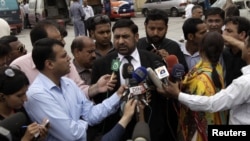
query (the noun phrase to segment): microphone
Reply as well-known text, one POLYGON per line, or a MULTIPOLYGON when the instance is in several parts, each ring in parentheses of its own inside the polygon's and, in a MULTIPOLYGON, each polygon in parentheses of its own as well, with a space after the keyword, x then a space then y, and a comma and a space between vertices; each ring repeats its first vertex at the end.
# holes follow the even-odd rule
POLYGON ((119 71, 119 68, 121 63, 119 59, 120 58, 117 58, 112 60, 111 69, 113 71, 111 76, 110 80, 112 80, 115 74, 115 72, 119 71))
MULTIPOLYGON (((148 73, 146 69, 147 68, 140 66, 142 67, 138 67, 132 74, 132 78, 136 79, 138 83, 142 83, 138 85, 140 85, 141 86, 140 93, 136 94, 133 93, 133 96, 135 96, 135 98, 139 100, 145 104, 147 106, 149 105, 145 99, 145 97, 141 96, 143 97, 137 96, 145 93, 146 93, 146 90, 148 87, 145 81, 146 81, 146 80, 148 73)), ((130 93, 132 93, 131 91, 130 93)))
POLYGON ((138 83, 140 83, 146 80, 146 78, 148 74, 146 68, 141 66, 142 67, 138 67, 133 73, 132 71, 132 78, 135 78, 136 79, 138 83))
POLYGON ((162 90, 162 81, 158 78, 156 74, 152 69, 153 68, 148 67, 147 69, 148 75, 150 79, 157 88, 161 88, 162 90))
POLYGON ((17 113, 16 113, 5 119, 1 121, 0 122, 0 135, 3 136, 8 139, 11 140, 11 134, 14 133, 15 133, 20 130, 23 125, 26 125, 27 121, 27 119, 24 113, 20 112, 19 112, 17 113))
POLYGON ((181 81, 185 73, 185 69, 183 65, 181 64, 175 64, 173 67, 172 72, 171 70, 170 81, 174 82, 179 81, 181 81))
POLYGON ((164 58, 164 59, 167 64, 167 68, 168 72, 172 72, 173 67, 174 65, 179 63, 178 58, 177 59, 176 55, 168 55, 168 56, 164 58))
POLYGON ((142 121, 140 121, 136 123, 132 136, 132 140, 135 141, 148 141, 152 140, 150 138, 150 131, 149 127, 147 123, 142 121))
POLYGON ((159 79, 164 83, 167 84, 167 78, 169 75, 168 71, 166 67, 162 62, 158 61, 154 61, 155 67, 155 69, 154 70, 159 79))
POLYGON ((129 63, 125 63, 123 66, 122 71, 122 75, 125 80, 126 85, 129 85, 129 79, 133 78, 132 77, 132 74, 134 70, 133 65, 132 65, 129 63))

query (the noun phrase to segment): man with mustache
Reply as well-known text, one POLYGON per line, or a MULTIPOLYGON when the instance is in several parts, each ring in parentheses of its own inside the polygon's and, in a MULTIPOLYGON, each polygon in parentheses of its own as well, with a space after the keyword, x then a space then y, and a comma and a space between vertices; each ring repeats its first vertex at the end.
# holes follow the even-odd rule
MULTIPOLYGON (((125 63, 131 63, 135 69, 141 66, 148 67, 153 67, 156 60, 159 61, 163 61, 159 56, 155 54, 145 50, 141 50, 136 47, 139 37, 138 31, 138 27, 132 20, 126 19, 120 19, 114 24, 112 28, 113 36, 113 43, 115 48, 114 52, 110 53, 94 62, 93 67, 91 80, 94 84, 98 79, 98 78, 104 74, 112 74, 111 66, 114 59, 119 58, 121 64, 117 72, 115 72, 117 79, 117 83, 114 89, 115 92, 121 84, 125 84, 125 79, 122 74, 123 67, 125 63)), ((177 117, 173 116, 175 114, 171 107, 173 107, 171 99, 166 99, 160 95, 155 91, 150 91, 151 95, 151 102, 149 103, 150 107, 145 107, 144 112, 145 121, 149 123, 150 131, 151 141, 168 140, 174 140, 168 126, 167 121, 172 122, 172 119, 177 121, 177 117), (169 111, 168 116, 166 111, 170 110, 169 111)), ((102 135, 106 133, 111 130, 120 119, 122 115, 122 111, 120 110, 114 114, 110 116, 103 122, 99 125, 98 130, 102 135)), ((135 115, 126 128, 123 139, 120 141, 124 141, 131 138, 136 122, 135 115)), ((105 99, 112 96, 113 90, 107 93, 97 95, 93 98, 96 103, 101 103, 105 99)), ((173 125, 173 132, 175 132, 177 125, 173 125)))
POLYGON ((174 41, 170 39, 166 38, 166 35, 168 27, 168 14, 164 11, 157 9, 152 9, 148 14, 145 20, 144 25, 145 25, 146 37, 140 38, 138 42, 137 47, 140 49, 145 49, 149 51, 153 52, 159 55, 163 58, 170 54, 176 55, 180 63, 185 66, 185 70, 187 73, 188 69, 187 64, 185 60, 184 56, 177 42, 174 41))
POLYGON ((79 36, 74 39, 71 45, 71 51, 74 57, 73 62, 74 66, 75 64, 76 69, 80 76, 83 81, 88 85, 90 85, 91 79, 91 74, 93 61, 96 59, 95 46, 94 40, 90 38, 85 36, 79 36))

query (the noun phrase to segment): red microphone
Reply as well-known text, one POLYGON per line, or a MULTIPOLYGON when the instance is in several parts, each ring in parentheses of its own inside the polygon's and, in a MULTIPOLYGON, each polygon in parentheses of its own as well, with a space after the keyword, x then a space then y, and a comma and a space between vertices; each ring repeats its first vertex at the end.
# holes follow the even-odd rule
POLYGON ((164 58, 164 59, 167 64, 167 69, 169 73, 173 71, 172 70, 174 66, 174 65, 179 63, 178 58, 177 59, 176 55, 168 55, 168 56, 164 58))

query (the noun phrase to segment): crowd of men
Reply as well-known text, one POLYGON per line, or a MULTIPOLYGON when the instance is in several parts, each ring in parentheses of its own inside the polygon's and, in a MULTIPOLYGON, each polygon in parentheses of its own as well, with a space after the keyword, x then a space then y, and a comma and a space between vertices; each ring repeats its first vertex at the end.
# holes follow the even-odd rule
MULTIPOLYGON (((182 28, 184 40, 179 43, 167 37, 167 32, 172 26, 168 24, 169 18, 166 12, 156 9, 151 10, 145 18, 144 24, 146 37, 140 37, 138 33, 138 25, 129 19, 119 19, 111 27, 111 21, 107 15, 96 15, 86 19, 82 7, 74 1, 71 10, 72 13, 77 12, 83 13, 79 16, 73 16, 74 20, 75 39, 70 43, 65 43, 64 39, 67 35, 67 31, 57 24, 50 21, 41 21, 32 28, 30 32, 30 38, 33 47, 32 52, 27 52, 24 44, 19 41, 17 37, 10 35, 6 35, 0 38, 0 67, 6 67, 10 66, 20 70, 27 76, 30 84, 26 94, 27 98, 23 105, 31 121, 42 122, 44 118, 49 119, 50 123, 45 140, 86 140, 91 141, 100 140, 104 140, 124 141, 132 138, 135 125, 139 122, 143 122, 148 124, 150 131, 150 137, 151 141, 167 140, 172 141, 179 141, 179 136, 177 131, 180 126, 179 114, 180 102, 176 100, 177 94, 181 95, 175 86, 170 89, 164 85, 163 90, 157 89, 151 81, 147 84, 150 88, 145 87, 146 91, 143 97, 132 96, 126 100, 128 88, 135 84, 127 80, 131 81, 137 68, 143 67, 155 69, 158 61, 168 66, 165 59, 170 55, 175 55, 187 74, 204 57, 200 53, 201 43, 207 32, 218 32, 223 38, 225 47, 220 55, 220 63, 223 68, 225 84, 225 88, 234 82, 234 80, 242 75, 241 68, 248 65, 249 54, 243 52, 247 45, 249 49, 249 42, 250 20, 239 16, 239 14, 225 11, 220 8, 214 7, 206 10, 203 19, 202 7, 198 6, 193 6, 192 11, 192 16, 184 21, 182 28), (71 51, 73 58, 70 57, 64 48, 65 44, 71 44, 71 51), (132 73, 126 68, 127 64, 132 68, 132 73), (168 93, 174 93, 174 99, 168 93), (88 25, 84 30, 84 23, 88 25), (115 65, 119 65, 117 69, 114 69, 115 65), (127 78, 126 73, 131 73, 127 78)), ((231 123, 246 124, 250 124, 249 122, 228 122, 231 123)), ((0 84, 0 94, 2 89, 0 84)), ((1 104, 5 100, 0 100, 1 104)), ((0 110, 0 115, 4 115, 0 110)), ((136 82, 137 85, 142 82, 136 82)))

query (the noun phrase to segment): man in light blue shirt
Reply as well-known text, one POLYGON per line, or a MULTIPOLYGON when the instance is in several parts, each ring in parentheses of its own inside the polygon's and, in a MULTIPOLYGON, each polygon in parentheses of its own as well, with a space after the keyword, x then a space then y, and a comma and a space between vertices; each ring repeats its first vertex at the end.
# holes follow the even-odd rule
POLYGON ((89 125, 94 125, 101 122, 105 118, 115 112, 119 109, 120 98, 124 90, 123 86, 114 94, 109 98, 105 100, 100 104, 96 105, 87 98, 73 81, 63 76, 69 72, 70 68, 70 58, 67 54, 63 47, 63 45, 60 41, 47 38, 39 40, 35 43, 32 53, 32 57, 35 64, 40 73, 39 74, 34 81, 30 86, 27 92, 27 96, 29 100, 24 105, 26 110, 32 121, 41 122, 44 117, 48 118, 50 122, 49 130, 48 136, 46 140, 51 141, 86 141, 87 136, 86 131, 89 125))

